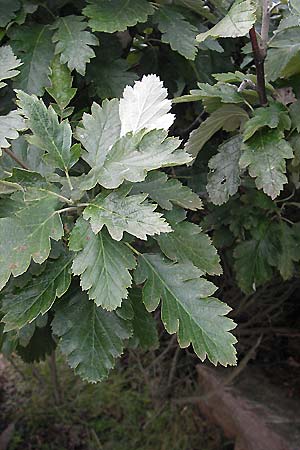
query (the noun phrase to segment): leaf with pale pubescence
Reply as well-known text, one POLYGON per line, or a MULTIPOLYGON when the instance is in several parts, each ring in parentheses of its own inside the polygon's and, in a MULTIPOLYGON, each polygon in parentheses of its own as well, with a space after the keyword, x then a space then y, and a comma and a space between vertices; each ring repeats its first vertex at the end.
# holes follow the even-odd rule
POLYGON ((202 209, 202 202, 198 195, 189 188, 176 179, 168 178, 164 172, 154 171, 148 173, 145 181, 138 183, 133 183, 131 193, 136 193, 141 192, 148 193, 152 200, 158 203, 160 207, 167 210, 171 210, 173 208, 173 204, 185 208, 192 210, 202 209))
POLYGON ((293 158, 293 152, 292 148, 288 142, 282 138, 281 131, 273 130, 264 131, 260 130, 242 146, 242 154, 240 160, 240 168, 248 168, 250 176, 255 178, 255 182, 258 189, 264 189, 262 190, 274 200, 279 195, 284 185, 288 181, 285 174, 286 170, 286 159, 293 158))
POLYGON ((152 19, 154 23, 157 23, 159 29, 162 33, 161 41, 171 45, 172 50, 176 51, 188 59, 194 60, 198 49, 196 40, 197 28, 186 20, 185 17, 170 5, 161 5, 156 11, 152 19))
POLYGON ((129 132, 135 133, 143 129, 151 130, 154 129, 163 129, 168 130, 174 121, 175 116, 169 112, 171 108, 171 101, 167 99, 167 89, 163 87, 162 81, 155 75, 149 75, 143 77, 141 81, 136 81, 133 87, 127 86, 124 91, 123 96, 120 101, 119 113, 121 122, 121 137, 129 132))
POLYGON ((184 348, 192 344, 195 352, 202 361, 207 357, 214 364, 220 363, 225 366, 236 364, 236 352, 233 345, 237 340, 229 331, 235 327, 234 321, 224 316, 231 310, 228 306, 212 296, 216 289, 212 283, 201 278, 202 272, 190 263, 173 263, 166 260, 159 255, 144 254, 139 257, 139 264, 135 274, 135 279, 138 284, 146 282, 143 289, 143 300, 148 311, 154 311, 162 300, 161 313, 162 320, 167 331, 171 334, 177 332, 179 345, 184 348))
POLYGON ((0 88, 4 87, 7 83, 2 81, 15 77, 19 74, 19 70, 15 70, 22 65, 21 61, 15 56, 10 46, 8 45, 0 47, 0 88))
POLYGON ((132 280, 129 271, 135 267, 136 263, 135 259, 132 253, 124 243, 117 242, 110 237, 105 229, 96 235, 92 231, 89 223, 80 218, 71 232, 69 246, 71 250, 78 252, 74 259, 72 267, 72 271, 74 275, 80 275, 80 283, 83 290, 88 291, 88 295, 91 300, 94 300, 97 306, 101 306, 109 311, 113 310, 120 306, 123 299, 127 298, 128 294, 127 290, 131 285, 132 280))
POLYGON ((68 363, 82 379, 91 382, 97 382, 101 381, 108 376, 109 371, 114 367, 116 358, 122 355, 124 348, 124 341, 131 336, 130 322, 121 319, 113 312, 108 312, 99 307, 93 302, 88 300, 87 296, 80 293, 75 293, 68 298, 61 301, 57 304, 54 319, 52 322, 53 333, 59 337, 59 347, 61 351, 66 357, 68 363))
POLYGON ((83 215, 85 219, 90 221, 92 229, 95 233, 99 233, 105 225, 113 239, 120 241, 123 237, 123 233, 127 232, 141 239, 147 240, 147 235, 151 235, 170 232, 171 228, 160 213, 154 212, 157 205, 150 203, 146 200, 148 194, 131 195, 127 195, 130 190, 125 187, 110 193, 104 192, 99 194, 84 210, 83 215))
POLYGON ((183 150, 178 148, 180 144, 179 138, 167 137, 167 131, 161 130, 153 130, 147 133, 143 130, 135 134, 129 133, 116 142, 107 154, 105 159, 100 167, 94 167, 89 173, 87 177, 87 186, 89 189, 97 183, 108 189, 118 188, 125 180, 133 182, 143 181, 146 177, 148 171, 164 167, 184 164, 189 162, 193 159, 183 150))
POLYGON ((225 17, 212 28, 206 32, 202 33, 197 36, 197 41, 202 42, 208 38, 220 38, 245 36, 253 25, 256 19, 255 15, 256 11, 256 5, 254 1, 248 0, 236 0, 233 4, 225 17))
POLYGON ((139 22, 144 22, 147 20, 148 16, 154 13, 154 7, 146 0, 110 0, 109 2, 105 0, 88 0, 88 5, 82 10, 83 14, 89 18, 89 26, 95 31, 100 31, 108 33, 113 33, 117 31, 123 31, 130 27, 135 25, 139 22))
POLYGON ((17 293, 4 295, 3 300, 2 310, 5 314, 2 320, 5 324, 5 331, 9 331, 15 329, 19 329, 36 319, 40 314, 44 315, 52 306, 56 298, 60 298, 68 290, 71 280, 71 259, 70 255, 64 255, 54 261, 48 261, 45 270, 39 275, 32 278, 31 282, 17 293))
POLYGON ((20 69, 20 73, 14 80, 14 86, 18 89, 22 90, 29 94, 43 95, 45 87, 49 86, 50 82, 48 77, 50 72, 50 66, 54 53, 54 46, 51 40, 52 33, 48 26, 36 24, 29 26, 25 25, 15 28, 10 31, 10 43, 14 52, 23 63, 20 69))
POLYGON ((208 163, 210 170, 208 177, 207 190, 211 201, 216 205, 220 205, 228 201, 229 197, 237 193, 241 180, 240 179, 240 172, 239 161, 241 154, 242 137, 238 135, 220 145, 218 149, 218 153, 211 158, 208 163))
POLYGON ((0 221, 0 290, 4 287, 12 273, 14 277, 22 275, 28 268, 32 258, 35 263, 42 264, 48 257, 51 249, 50 243, 50 239, 59 240, 63 234, 62 224, 59 216, 56 212, 59 203, 57 198, 46 191, 36 192, 33 190, 28 196, 28 200, 24 201, 22 193, 12 201, 13 205, 16 204, 16 212, 9 217, 1 218, 0 221))
POLYGON ((38 99, 35 95, 29 95, 21 91, 17 91, 17 105, 21 108, 22 112, 27 119, 27 124, 33 134, 27 138, 30 143, 42 149, 47 152, 47 162, 63 170, 67 173, 69 169, 77 161, 79 157, 76 146, 71 147, 72 141, 72 130, 67 120, 59 123, 57 115, 51 106, 47 109, 42 99, 38 99))
POLYGON ((1 148, 7 148, 11 145, 8 139, 17 139, 19 136, 19 131, 26 130, 27 128, 25 124, 24 118, 21 116, 19 111, 13 110, 8 113, 8 114, 4 116, 0 116, 0 157, 2 153, 1 148))
POLYGON ((86 30, 88 24, 84 21, 84 17, 80 16, 72 15, 61 17, 50 27, 56 31, 53 36, 53 42, 56 43, 55 52, 56 55, 60 55, 60 62, 67 65, 70 71, 75 70, 79 73, 84 76, 86 69, 86 64, 90 62, 90 59, 95 57, 95 51, 89 46, 95 46, 99 44, 97 37, 90 32, 86 30))
POLYGON ((104 163, 107 154, 111 148, 119 138, 121 129, 121 123, 119 117, 119 103, 117 99, 103 101, 101 106, 96 103, 93 103, 91 109, 91 114, 83 113, 82 123, 76 128, 76 136, 80 141, 86 151, 83 152, 82 157, 91 167, 100 166, 104 163))
POLYGON ((222 269, 220 265, 220 259, 215 248, 212 243, 209 237, 202 231, 200 227, 187 221, 185 221, 175 224, 171 223, 174 232, 156 237, 156 239, 163 253, 169 258, 174 261, 183 262, 190 262, 204 273, 207 273, 211 275, 218 275, 222 273, 222 269))

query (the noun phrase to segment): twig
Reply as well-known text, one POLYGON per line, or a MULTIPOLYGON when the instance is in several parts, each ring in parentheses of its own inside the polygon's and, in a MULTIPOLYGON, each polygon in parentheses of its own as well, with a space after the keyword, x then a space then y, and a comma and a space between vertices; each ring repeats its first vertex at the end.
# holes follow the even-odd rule
POLYGON ((266 93, 265 83, 264 66, 264 61, 265 57, 262 53, 259 47, 255 27, 253 26, 249 31, 250 36, 255 65, 256 69, 257 83, 257 89, 261 106, 266 106, 268 103, 266 93))
POLYGON ((12 151, 7 148, 4 148, 3 151, 8 155, 21 167, 26 170, 29 170, 29 167, 22 162, 12 151))
POLYGON ((167 385, 167 389, 169 390, 172 385, 173 380, 175 373, 177 365, 178 358, 180 350, 180 348, 181 347, 177 346, 172 362, 171 368, 169 374, 167 385))
POLYGON ((56 357, 55 351, 54 350, 50 356, 49 361, 49 363, 51 376, 53 387, 54 396, 55 404, 58 405, 61 403, 61 394, 57 372, 56 357))

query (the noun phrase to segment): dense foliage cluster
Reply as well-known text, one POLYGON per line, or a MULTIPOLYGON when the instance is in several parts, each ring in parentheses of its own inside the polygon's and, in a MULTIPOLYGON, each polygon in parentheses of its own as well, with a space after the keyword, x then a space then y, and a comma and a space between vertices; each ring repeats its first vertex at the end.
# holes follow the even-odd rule
POLYGON ((284 280, 295 275, 295 263, 300 260, 298 226, 289 216, 297 217, 297 190, 300 185, 300 103, 297 98, 299 88, 300 18, 300 0, 274 5, 246 0, 182 0, 150 2, 146 0, 0 0, 0 109, 0 345, 3 353, 17 352, 27 361, 39 360, 58 346, 72 368, 85 380, 96 382, 104 378, 127 346, 155 347, 158 342, 156 323, 151 313, 160 307, 162 323, 170 334, 176 333, 180 347, 192 346, 199 359, 227 365, 236 364, 235 337, 229 332, 236 326, 227 315, 231 308, 214 296, 216 289, 211 277, 223 273, 216 247, 234 270, 239 287, 247 294, 271 279, 278 270, 284 280), (261 75, 265 61, 266 83, 261 75))

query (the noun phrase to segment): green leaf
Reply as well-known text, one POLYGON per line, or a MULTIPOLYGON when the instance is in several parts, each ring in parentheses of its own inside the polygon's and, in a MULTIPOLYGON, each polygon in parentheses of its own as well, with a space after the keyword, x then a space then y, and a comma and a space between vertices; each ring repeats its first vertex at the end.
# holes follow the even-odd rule
POLYGON ((114 367, 116 358, 122 355, 124 347, 124 340, 129 338, 131 334, 129 323, 121 319, 113 312, 107 312, 96 306, 94 302, 89 301, 87 297, 77 292, 70 298, 60 302, 57 306, 55 315, 52 325, 53 333, 60 337, 59 344, 59 348, 66 357, 69 364, 82 379, 91 382, 96 382, 101 381, 108 376, 109 371, 114 367))
POLYGON ((215 133, 221 129, 228 131, 233 131, 238 128, 248 119, 248 115, 245 110, 235 105, 224 105, 209 116, 205 121, 200 124, 200 126, 191 133, 188 142, 186 143, 185 150, 195 158, 203 147, 215 133))
POLYGON ((211 171, 209 172, 208 177, 207 190, 211 201, 216 205, 220 205, 228 201, 229 197, 237 193, 241 180, 240 179, 240 172, 239 161, 241 154, 241 150, 242 140, 240 135, 238 135, 233 137, 219 146, 217 154, 210 159, 208 165, 211 171))
POLYGON ((138 344, 139 348, 146 350, 158 348, 159 344, 159 340, 157 328, 156 321, 152 315, 146 309, 143 302, 142 295, 142 291, 137 288, 130 290, 129 296, 130 300, 133 310, 134 315, 132 321, 133 333, 133 337, 134 341, 138 344))
POLYGON ((194 60, 197 52, 197 41, 196 43, 197 28, 187 21, 184 16, 170 6, 165 5, 161 5, 156 11, 153 17, 153 22, 158 24, 158 28, 162 33, 161 41, 171 45, 172 50, 176 51, 188 59, 194 60))
POLYGON ((35 263, 42 264, 48 257, 50 252, 50 239, 59 240, 63 234, 62 224, 59 216, 56 212, 58 204, 58 199, 46 191, 37 193, 33 190, 28 196, 28 200, 23 200, 19 197, 15 198, 13 202, 17 208, 16 214, 0 219, 0 290, 4 287, 8 280, 11 274, 16 277, 23 274, 28 268, 32 258, 35 263))
POLYGON ((84 209, 83 216, 86 220, 90 220, 92 229, 96 234, 100 232, 105 224, 112 238, 119 242, 122 238, 125 231, 141 239, 147 240, 147 235, 151 235, 170 232, 172 230, 160 213, 154 212, 157 206, 146 201, 147 194, 131 195, 127 195, 130 189, 122 188, 110 193, 102 192, 84 209))
POLYGON ((43 328, 36 327, 34 331, 33 335, 30 340, 26 347, 19 345, 17 347, 17 352, 21 357, 24 362, 29 363, 44 361, 48 355, 50 355, 56 348, 56 344, 54 340, 52 335, 51 330, 49 323, 43 328))
POLYGON ((213 22, 217 19, 215 17, 212 13, 203 0, 175 0, 175 4, 177 4, 184 7, 189 9, 197 14, 198 14, 204 17, 213 22))
POLYGON ((273 39, 269 42, 269 47, 265 64, 266 74, 268 80, 274 81, 278 78, 288 78, 296 73, 299 73, 299 64, 297 63, 300 49, 299 33, 300 27, 295 27, 293 28, 287 29, 275 35, 273 39))
POLYGON ((236 0, 233 4, 228 13, 223 19, 212 28, 206 32, 202 33, 197 36, 197 41, 202 42, 208 38, 217 38, 236 37, 245 36, 253 25, 256 19, 255 15, 256 11, 256 4, 250 0, 236 0))
POLYGON ((36 319, 40 314, 44 315, 52 306, 56 298, 60 298, 68 290, 71 280, 71 275, 70 271, 71 265, 71 260, 70 255, 65 255, 53 261, 47 261, 46 268, 40 275, 32 278, 31 282, 15 295, 8 294, 3 297, 3 303, 2 310, 5 314, 2 320, 5 324, 5 331, 9 331, 15 329, 19 329, 36 319))
POLYGON ((72 130, 67 120, 59 123, 57 115, 51 106, 47 109, 42 99, 38 99, 35 95, 29 95, 21 91, 17 91, 17 103, 20 108, 27 119, 27 123, 33 134, 34 135, 28 136, 28 141, 32 144, 42 149, 47 152, 47 162, 52 164, 68 173, 69 168, 78 160, 78 155, 72 151, 71 145, 72 141, 72 130))
POLYGON ((93 63, 88 67, 88 79, 91 83, 91 92, 93 96, 96 96, 102 99, 111 98, 115 97, 120 98, 126 85, 132 85, 138 78, 137 74, 129 70, 131 65, 124 59, 119 58, 117 59, 108 59, 104 60, 97 55, 101 54, 99 51, 96 56, 97 56, 93 63))
POLYGON ((96 235, 92 231, 88 223, 81 219, 77 221, 70 236, 70 249, 79 253, 75 256, 72 268, 73 275, 80 275, 82 289, 88 292, 89 298, 95 301, 97 306, 101 306, 109 311, 116 309, 128 295, 128 289, 131 285, 132 279, 129 270, 135 268, 136 262, 134 256, 127 246, 123 243, 114 241, 104 229, 96 235))
POLYGON ((195 352, 202 361, 207 357, 214 364, 231 365, 236 364, 235 350, 233 344, 237 341, 229 331, 236 327, 232 320, 223 316, 231 310, 227 305, 210 296, 216 291, 215 286, 201 277, 201 271, 189 263, 170 263, 158 255, 145 254, 140 256, 138 268, 136 272, 136 282, 139 284, 146 281, 143 291, 143 300, 148 311, 154 311, 162 299, 161 316, 166 330, 171 334, 177 332, 179 345, 184 348, 192 344, 195 352))
POLYGON ((258 287, 271 279, 273 274, 273 269, 272 267, 276 265, 276 260, 278 252, 278 247, 277 230, 274 229, 274 225, 270 221, 262 220, 255 229, 252 229, 252 239, 240 243, 235 247, 234 254, 235 261, 234 266, 238 284, 245 293, 250 293, 258 287))
POLYGON ((206 100, 216 99, 223 103, 243 103, 244 99, 242 95, 238 92, 238 88, 234 85, 228 83, 222 82, 218 82, 213 85, 206 83, 198 83, 199 89, 193 90, 190 93, 194 96, 194 100, 201 100, 205 103, 206 100))
POLYGON ((67 107, 75 95, 77 90, 76 88, 72 88, 72 83, 73 79, 67 66, 61 64, 59 56, 56 56, 53 60, 51 66, 51 73, 49 77, 51 82, 51 86, 45 89, 50 94, 57 104, 61 112, 67 107))
POLYGON ((294 275, 295 268, 294 267, 294 263, 299 261, 300 257, 299 247, 300 245, 297 226, 296 227, 292 227, 285 222, 281 221, 276 224, 276 229, 274 231, 279 242, 279 244, 277 247, 277 254, 274 255, 278 257, 277 258, 276 265, 283 279, 286 280, 290 278, 294 275))
POLYGON ((163 87, 163 84, 157 75, 153 75, 144 76, 141 81, 136 82, 133 87, 127 86, 124 91, 123 97, 120 101, 120 106, 119 111, 121 123, 121 137, 131 131, 135 133, 143 129, 151 130, 154 129, 161 129, 168 130, 174 121, 175 116, 169 113, 171 106, 171 101, 166 98, 168 94, 167 89, 163 87))
POLYGON ((19 184, 10 182, 8 181, 0 180, 0 194, 9 194, 17 191, 22 190, 22 188, 19 184))
POLYGON ((176 179, 169 178, 164 172, 154 171, 148 173, 145 181, 138 183, 134 183, 131 193, 136 193, 141 192, 149 194, 152 200, 158 203, 160 207, 167 210, 171 210, 173 208, 173 204, 194 211, 203 207, 202 202, 198 195, 189 188, 176 179))
POLYGON ((10 33, 11 38, 10 43, 15 54, 21 59, 23 64, 19 75, 15 78, 14 85, 15 87, 24 91, 29 94, 35 94, 39 96, 43 95, 45 87, 49 86, 49 81, 50 65, 53 57, 54 49, 52 41, 52 33, 46 25, 33 24, 30 26, 25 25, 13 29, 10 33))
POLYGON ((100 31, 109 33, 113 33, 117 31, 123 31, 130 27, 135 25, 139 22, 145 22, 150 14, 154 14, 154 9, 152 5, 145 0, 110 0, 109 2, 105 0, 88 0, 89 5, 86 6, 83 10, 83 14, 89 18, 89 26, 95 31, 100 31))
POLYGON ((94 186, 97 182, 105 188, 110 189, 119 187, 125 180, 133 182, 143 181, 146 177, 148 171, 158 168, 184 164, 190 162, 192 158, 184 151, 178 148, 181 142, 176 138, 167 138, 167 132, 163 130, 153 130, 145 134, 144 130, 135 134, 129 133, 117 141, 108 153, 102 166, 93 168, 88 175, 90 184, 89 188, 94 186))
POLYGON ((298 99, 296 102, 291 104, 289 107, 289 111, 291 119, 292 125, 292 129, 297 129, 298 133, 300 133, 300 102, 298 99))
POLYGON ((119 138, 121 129, 121 125, 119 117, 119 103, 117 99, 103 101, 102 106, 101 106, 96 103, 93 103, 91 109, 91 114, 84 113, 82 122, 76 130, 76 136, 80 141, 86 150, 82 155, 82 157, 91 167, 100 166, 104 163, 107 154, 111 148, 119 138))
POLYGON ((17 59, 9 45, 4 46, 0 47, 0 88, 4 87, 7 83, 3 81, 14 77, 19 74, 19 70, 15 70, 22 65, 21 60, 17 59))
POLYGON ((10 21, 11 22, 16 16, 16 11, 18 11, 21 5, 19 0, 0 0, 0 27, 6 27, 10 21))
POLYGON ((8 114, 4 116, 0 116, 0 156, 2 152, 1 148, 6 148, 10 147, 10 143, 6 139, 17 139, 19 136, 19 131, 26 130, 25 122, 23 118, 17 110, 11 110, 8 114))
POLYGON ((243 140, 246 141, 250 138, 259 130, 264 127, 275 128, 280 131, 288 130, 291 126, 291 121, 288 115, 288 111, 283 104, 277 102, 273 102, 268 106, 255 109, 253 117, 246 122, 243 135, 243 140))
POLYGON ((205 233, 203 233, 200 227, 187 221, 186 221, 173 225, 172 223, 173 232, 168 234, 164 234, 156 238, 163 253, 171 260, 185 263, 190 262, 204 273, 207 273, 211 275, 219 275, 222 273, 222 269, 220 265, 220 259, 215 248, 210 239, 205 233))
POLYGON ((277 197, 282 189, 284 184, 288 181, 285 174, 286 170, 286 163, 285 159, 289 159, 293 157, 293 151, 290 145, 286 140, 282 139, 282 134, 276 130, 271 130, 267 131, 258 131, 253 137, 243 144, 240 165, 241 168, 248 168, 250 176, 256 178, 255 182, 258 189, 263 189, 263 191, 273 199, 277 197))
POLYGON ((84 17, 80 16, 71 15, 69 16, 61 17, 52 25, 51 29, 57 30, 53 36, 53 42, 56 43, 55 52, 56 55, 60 54, 60 62, 67 65, 70 71, 75 70, 79 73, 84 76, 86 69, 86 64, 90 62, 90 59, 95 57, 94 51, 90 46, 94 46, 99 44, 98 38, 88 31, 86 29, 88 25, 84 20, 84 17))

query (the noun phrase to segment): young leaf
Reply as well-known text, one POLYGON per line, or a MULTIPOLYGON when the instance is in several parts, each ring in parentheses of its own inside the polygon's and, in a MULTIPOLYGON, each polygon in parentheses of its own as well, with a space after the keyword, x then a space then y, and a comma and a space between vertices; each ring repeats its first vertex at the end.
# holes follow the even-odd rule
POLYGON ((173 225, 172 222, 173 232, 168 234, 164 234, 156 238, 163 253, 171 260, 185 263, 190 262, 204 273, 207 273, 211 275, 219 275, 222 273, 222 269, 220 265, 220 259, 215 248, 210 239, 205 233, 203 233, 200 227, 187 221, 186 221, 173 225))
POLYGON ((285 174, 286 170, 286 164, 285 159, 289 159, 293 157, 293 150, 287 141, 282 138, 282 134, 276 130, 271 130, 267 131, 259 131, 243 145, 240 163, 241 168, 248 168, 250 176, 256 178, 255 182, 258 189, 263 189, 263 191, 273 199, 277 197, 282 189, 284 184, 288 181, 285 174))
POLYGON ((105 230, 95 235, 86 221, 79 219, 71 233, 69 246, 71 250, 79 252, 74 259, 72 267, 72 271, 74 275, 80 275, 82 289, 88 291, 88 295, 90 299, 95 301, 96 305, 100 306, 109 311, 111 311, 121 306, 122 300, 128 297, 128 289, 131 285, 132 279, 129 270, 135 268, 136 262, 134 256, 127 246, 123 243, 114 241, 105 230))
POLYGON ((42 149, 47 152, 47 161, 55 166, 68 173, 69 168, 78 160, 78 155, 72 151, 71 145, 72 141, 72 130, 67 120, 59 123, 57 115, 51 106, 47 109, 42 99, 38 99, 35 95, 29 95, 21 91, 17 91, 17 104, 22 110, 22 112, 27 119, 28 126, 34 135, 28 137, 28 141, 32 144, 42 149))
POLYGON ((154 75, 143 76, 142 81, 137 81, 133 87, 127 86, 124 91, 123 96, 120 101, 120 107, 119 111, 121 123, 121 136, 131 131, 135 133, 143 129, 151 130, 154 129, 163 129, 168 130, 174 121, 175 116, 169 113, 171 106, 171 101, 167 99, 167 91, 164 87, 158 76, 154 75))
POLYGON ((115 366, 115 359, 122 354, 124 347, 124 340, 129 338, 131 334, 129 322, 123 320, 114 313, 105 312, 102 308, 97 307, 95 303, 88 300, 87 296, 80 293, 76 293, 69 299, 65 299, 57 305, 54 319, 52 323, 53 333, 60 337, 59 344, 59 348, 66 357, 69 364, 82 379, 91 382, 97 382, 106 378, 109 372, 115 366))
POLYGON ((275 35, 273 39, 270 42, 265 65, 266 71, 266 75, 268 80, 274 81, 278 78, 286 77, 287 78, 298 72, 297 58, 299 55, 300 50, 299 33, 300 28, 298 27, 287 29, 275 35))
POLYGON ((234 321, 224 316, 231 310, 227 305, 210 296, 216 291, 215 285, 201 278, 202 272, 190 263, 174 263, 168 262, 159 255, 144 254, 140 256, 138 268, 136 272, 136 282, 139 284, 146 281, 143 291, 143 300, 148 311, 154 311, 162 299, 161 316, 166 330, 171 334, 177 332, 179 345, 184 348, 192 344, 195 352, 202 361, 207 357, 214 364, 220 363, 225 366, 236 364, 235 350, 233 344, 237 341, 229 331, 235 327, 234 321))
POLYGON ((251 0, 236 0, 233 4, 228 13, 223 19, 212 28, 206 32, 202 33, 197 36, 197 41, 202 42, 208 38, 220 38, 245 36, 249 31, 256 19, 255 15, 256 11, 256 4, 251 0))
POLYGON ((0 0, 0 27, 6 27, 16 16, 16 11, 18 11, 21 5, 19 0, 8 0, 10 1, 4 0, 0 0))
POLYGON ((8 114, 4 116, 0 116, 0 156, 2 152, 1 148, 6 148, 10 147, 10 143, 6 139, 18 139, 19 135, 18 131, 26 130, 25 122, 23 118, 17 110, 11 110, 8 114))
POLYGON ((258 108, 254 110, 254 116, 246 122, 243 135, 243 140, 246 141, 250 138, 259 130, 264 127, 275 128, 280 131, 288 130, 291 126, 291 121, 288 115, 287 109, 280 103, 276 102, 272 102, 269 106, 258 108))
POLYGON ((66 108, 75 95, 77 90, 76 88, 72 88, 72 83, 73 79, 67 66, 61 64, 59 56, 56 56, 53 60, 51 66, 51 73, 49 77, 51 82, 51 86, 46 89, 48 93, 52 96, 59 108, 61 112, 66 108))
POLYGON ((70 15, 71 16, 60 17, 51 28, 57 30, 53 36, 53 42, 56 43, 55 52, 56 55, 60 55, 60 62, 63 64, 67 63, 67 65, 70 71, 75 70, 79 73, 84 76, 86 69, 86 64, 90 62, 90 59, 95 57, 94 51, 90 46, 95 46, 99 44, 98 38, 88 31, 86 32, 87 24, 84 20, 84 17, 80 16, 70 15))
POLYGON ((233 137, 219 146, 217 154, 210 159, 208 165, 211 170, 208 175, 207 190, 211 201, 216 205, 220 205, 228 201, 229 197, 236 193, 240 184, 240 172, 239 161, 241 154, 241 150, 242 140, 240 135, 238 135, 233 137))
POLYGON ((191 95, 194 101, 202 100, 205 104, 207 100, 209 101, 213 99, 216 99, 223 103, 243 103, 244 99, 241 93, 239 93, 237 87, 233 85, 226 82, 218 82, 213 85, 206 83, 198 83, 198 89, 192 90, 191 95))
POLYGON ((4 87, 7 83, 3 81, 14 77, 19 74, 19 70, 15 70, 22 65, 21 61, 15 56, 10 46, 6 45, 7 46, 0 47, 0 88, 4 87))
POLYGON ((153 17, 153 22, 158 24, 158 28, 162 33, 161 41, 171 45, 172 50, 176 51, 188 59, 194 60, 197 52, 197 41, 196 43, 197 28, 188 22, 185 17, 170 6, 165 5, 161 5, 156 11, 153 17))
POLYGON ((105 224, 112 238, 119 242, 122 238, 125 231, 141 239, 147 240, 147 235, 151 235, 169 232, 172 230, 160 213, 154 212, 157 206, 146 201, 147 194, 131 195, 127 195, 130 189, 121 189, 108 193, 102 192, 84 209, 83 216, 86 220, 90 220, 92 229, 96 234, 100 232, 105 224))
POLYGON ((148 171, 155 169, 176 165, 181 165, 190 162, 192 158, 184 151, 178 148, 180 141, 176 138, 167 138, 167 132, 163 130, 153 130, 145 134, 144 129, 134 135, 131 132, 124 136, 115 143, 107 155, 105 160, 102 166, 93 168, 88 175, 89 188, 93 187, 97 182, 105 188, 110 189, 119 187, 125 180, 133 182, 143 181, 146 177, 148 171))
POLYGON ((168 178, 164 172, 154 171, 148 173, 145 181, 138 183, 134 183, 132 189, 131 193, 137 193, 139 192, 148 193, 152 200, 158 203, 160 207, 167 210, 171 210, 173 208, 173 204, 188 209, 193 210, 202 209, 202 202, 198 195, 189 188, 176 179, 168 178))
POLYGON ((15 329, 19 329, 36 319, 40 314, 44 315, 52 306, 56 298, 60 298, 68 289, 71 281, 71 275, 70 271, 71 265, 71 260, 70 255, 64 255, 53 261, 48 261, 45 269, 40 275, 33 277, 30 283, 14 295, 8 294, 3 297, 3 303, 2 310, 5 314, 2 320, 5 324, 5 331, 9 331, 15 329))
POLYGON ((159 346, 159 340, 157 328, 156 321, 152 315, 146 309, 143 302, 141 289, 136 288, 130 290, 129 296, 133 311, 132 325, 133 331, 133 337, 134 341, 138 343, 139 348, 145 350, 154 349, 159 346))
POLYGON ((62 224, 59 216, 56 212, 58 204, 57 198, 46 191, 37 193, 33 190, 27 201, 22 201, 19 196, 12 202, 16 204, 17 209, 16 214, 0 219, 0 290, 5 286, 11 274, 16 277, 23 274, 28 268, 32 258, 35 263, 42 264, 48 257, 50 252, 50 239, 59 240, 63 234, 62 224))
POLYGON ((14 29, 10 32, 11 41, 10 42, 14 52, 22 61, 23 64, 19 75, 15 78, 14 83, 15 87, 24 91, 29 94, 35 94, 39 96, 43 95, 45 87, 49 86, 49 80, 50 64, 53 57, 54 47, 51 40, 52 36, 52 33, 48 27, 44 25, 34 24, 30 26, 25 25, 14 29))
POLYGON ((102 166, 105 160, 107 154, 111 148, 119 138, 121 129, 121 123, 119 117, 119 103, 117 99, 114 99, 110 101, 104 100, 101 106, 96 103, 92 103, 91 114, 84 113, 82 123, 76 128, 76 136, 80 141, 86 150, 82 155, 82 157, 92 168, 96 166, 102 166))
POLYGON ((192 132, 184 149, 195 158, 203 147, 215 133, 221 129, 228 131, 233 131, 241 126, 248 118, 247 112, 243 109, 235 105, 224 105, 209 116, 205 121, 201 123, 199 127, 192 132))
POLYGON ((86 6, 83 10, 83 14, 89 18, 89 26, 95 31, 100 31, 109 33, 113 33, 117 31, 123 31, 130 27, 135 25, 139 22, 145 22, 150 14, 154 14, 154 7, 146 0, 110 0, 109 2, 105 0, 88 0, 89 5, 86 6))

